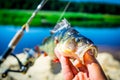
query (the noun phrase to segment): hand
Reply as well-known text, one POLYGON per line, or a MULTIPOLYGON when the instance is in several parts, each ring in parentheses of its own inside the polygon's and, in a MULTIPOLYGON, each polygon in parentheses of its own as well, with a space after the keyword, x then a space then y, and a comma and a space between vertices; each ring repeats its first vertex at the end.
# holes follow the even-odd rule
MULTIPOLYGON (((55 53, 59 60, 60 60, 62 68, 63 74, 65 80, 107 80, 107 79, 101 67, 97 61, 92 54, 88 53, 85 53, 84 58, 84 62, 85 64, 84 65, 80 63, 79 62, 79 67, 77 68, 72 64, 68 57, 65 57, 61 55, 61 51, 60 50, 55 48, 55 53)), ((78 66, 78 63, 77 64, 78 66)))

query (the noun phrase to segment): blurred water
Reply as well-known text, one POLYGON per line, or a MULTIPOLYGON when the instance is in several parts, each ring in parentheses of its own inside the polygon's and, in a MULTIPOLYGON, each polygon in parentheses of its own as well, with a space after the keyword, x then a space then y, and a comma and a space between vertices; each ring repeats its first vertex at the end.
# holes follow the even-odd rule
POLYGON ((120 27, 118 28, 86 28, 88 29, 84 28, 77 28, 79 27, 75 28, 84 35, 90 39, 97 45, 99 53, 100 52, 104 52, 111 53, 116 59, 120 60, 120 27))
MULTIPOLYGON (((115 53, 120 51, 120 28, 85 28, 75 27, 79 32, 90 39, 98 46, 100 52, 101 51, 105 51, 113 53, 114 51, 114 54, 118 54, 119 53, 115 53)), ((14 53, 19 53, 23 52, 23 48, 32 48, 37 45, 40 45, 45 37, 49 36, 50 35, 49 32, 51 30, 50 28, 36 27, 30 27, 30 31, 29 32, 25 32, 22 38, 16 47, 14 51, 14 53)), ((2 54, 5 49, 6 49, 8 44, 15 34, 21 27, 11 26, 0 26, 0 54, 2 54)))

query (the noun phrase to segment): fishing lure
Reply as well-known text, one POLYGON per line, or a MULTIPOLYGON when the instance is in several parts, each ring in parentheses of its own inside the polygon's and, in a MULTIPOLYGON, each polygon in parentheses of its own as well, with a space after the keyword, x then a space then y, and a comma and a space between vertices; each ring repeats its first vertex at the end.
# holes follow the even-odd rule
POLYGON ((47 53, 54 61, 58 59, 57 58, 54 53, 54 50, 57 46, 57 50, 58 48, 62 53, 61 55, 72 58, 79 60, 77 61, 82 61, 83 63, 83 57, 85 53, 89 50, 96 58, 97 54, 97 48, 92 41, 81 34, 76 30, 70 26, 70 23, 65 19, 62 20, 62 21, 55 26, 53 30, 51 30, 51 36, 50 36, 46 39, 45 40, 41 46, 40 45, 40 50, 46 54, 47 53))

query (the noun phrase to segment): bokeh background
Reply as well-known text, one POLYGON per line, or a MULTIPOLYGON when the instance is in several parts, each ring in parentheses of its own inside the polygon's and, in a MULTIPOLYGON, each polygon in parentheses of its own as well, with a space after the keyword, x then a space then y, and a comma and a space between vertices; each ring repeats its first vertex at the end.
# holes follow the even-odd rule
MULTIPOLYGON (((47 2, 38 13, 34 18, 29 26, 29 32, 24 32, 24 35, 16 46, 15 51, 14 49, 12 53, 16 54, 20 56, 20 60, 23 59, 23 61, 25 56, 21 56, 24 48, 29 48, 33 49, 36 46, 40 46, 45 38, 49 36, 50 36, 50 32, 58 22, 65 18, 70 22, 71 26, 75 28, 77 30, 83 35, 92 40, 94 43, 98 48, 98 56, 97 58, 105 72, 105 74, 109 76, 111 80, 120 80, 120 0, 48 0, 47 2)), ((20 30, 22 25, 25 24, 32 14, 38 5, 42 0, 0 0, 0 56, 3 54, 12 38, 13 38, 17 31, 20 30)), ((60 63, 53 63, 49 56, 47 57, 40 56, 35 63, 28 71, 25 75, 17 73, 10 73, 7 79, 4 79, 7 80, 61 80, 63 79, 61 71, 60 63)), ((15 58, 11 57, 6 62, 0 69, 0 75, 2 70, 9 68, 12 64, 12 67, 16 68, 17 64, 16 66, 15 58)), ((0 77, 0 80, 4 80, 3 78, 0 77)))
MULTIPOLYGON (((76 28, 80 33, 89 38, 98 46, 100 52, 110 52, 115 58, 120 60, 120 13, 120 1, 118 0, 48 0, 48 1, 39 12, 32 21, 30 25, 30 30, 27 34, 26 31, 23 37, 18 44, 13 53, 17 54, 23 51, 23 48, 32 48, 37 45, 40 45, 45 37, 49 36, 49 30, 51 30, 56 24, 63 13, 64 10, 67 4, 71 1, 70 5, 69 5, 61 19, 66 18, 71 24, 71 26, 76 28)), ((10 41, 18 30, 19 30, 24 23, 26 23, 26 22, 32 14, 32 12, 36 9, 37 5, 42 1, 40 0, 0 0, 0 47, 0 54, 2 54, 4 52, 8 45, 10 41)))

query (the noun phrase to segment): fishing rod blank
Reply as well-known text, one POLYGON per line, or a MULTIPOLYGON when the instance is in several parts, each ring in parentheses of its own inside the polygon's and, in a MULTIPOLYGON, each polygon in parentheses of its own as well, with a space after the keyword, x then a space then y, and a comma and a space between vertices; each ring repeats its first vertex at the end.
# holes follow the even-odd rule
POLYGON ((2 55, 1 57, 0 55, 0 65, 4 62, 6 58, 10 55, 15 48, 17 44, 22 37, 24 33, 25 29, 27 29, 27 28, 31 22, 32 20, 38 12, 44 5, 47 1, 48 0, 42 0, 42 2, 38 5, 36 10, 34 11, 32 15, 28 20, 16 34, 12 39, 9 44, 7 48, 3 54, 2 55))

